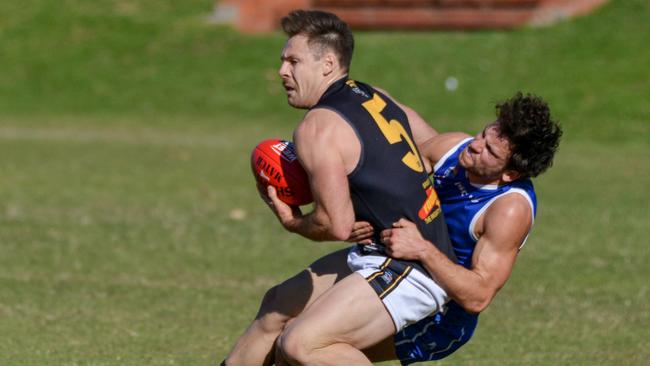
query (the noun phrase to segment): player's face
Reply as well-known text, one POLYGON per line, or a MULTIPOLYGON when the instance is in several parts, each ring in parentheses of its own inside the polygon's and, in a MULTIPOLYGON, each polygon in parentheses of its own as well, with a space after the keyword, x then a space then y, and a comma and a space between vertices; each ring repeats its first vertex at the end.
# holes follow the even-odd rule
POLYGON ((297 35, 290 38, 287 42, 281 54, 281 65, 278 71, 287 95, 288 103, 295 108, 309 108, 315 105, 321 97, 324 77, 322 60, 316 58, 315 51, 309 47, 307 37, 303 35, 297 35))
POLYGON ((494 123, 489 125, 481 132, 474 139, 461 153, 459 159, 460 165, 464 167, 469 173, 472 180, 482 184, 494 184, 498 183, 504 179, 504 175, 507 171, 507 164, 511 154, 510 142, 506 138, 499 135, 498 125, 494 123))

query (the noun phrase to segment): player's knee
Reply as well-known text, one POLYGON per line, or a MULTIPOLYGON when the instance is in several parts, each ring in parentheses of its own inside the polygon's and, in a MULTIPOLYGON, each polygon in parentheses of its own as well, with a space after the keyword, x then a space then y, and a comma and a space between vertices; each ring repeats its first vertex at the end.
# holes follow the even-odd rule
POLYGON ((312 350, 308 342, 308 337, 298 329, 293 328, 281 334, 278 340, 276 351, 280 351, 280 356, 290 363, 293 364, 303 364, 310 358, 309 356, 312 350))
POLYGON ((263 331, 269 333, 279 333, 285 326, 292 317, 286 309, 279 294, 278 286, 274 286, 265 293, 257 316, 256 321, 263 331))
POLYGON ((277 311, 279 304, 279 292, 278 285, 277 285, 270 288, 265 294, 262 300, 260 307, 259 313, 262 314, 277 311))
POLYGON ((304 309, 308 302, 313 288, 310 276, 306 270, 289 280, 274 286, 267 291, 262 300, 258 316, 269 314, 276 314, 277 318, 282 318, 285 322, 290 319, 295 317, 304 309))

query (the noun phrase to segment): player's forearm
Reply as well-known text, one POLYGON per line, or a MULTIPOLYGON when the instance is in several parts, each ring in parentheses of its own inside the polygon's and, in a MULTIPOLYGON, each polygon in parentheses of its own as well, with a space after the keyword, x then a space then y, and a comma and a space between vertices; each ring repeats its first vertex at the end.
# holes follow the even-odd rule
POLYGON ((489 305, 495 293, 486 284, 480 275, 460 265, 454 263, 448 259, 445 255, 429 243, 430 248, 420 257, 420 261, 438 284, 447 292, 450 297, 466 310, 473 313, 480 313, 489 305))
POLYGON ((284 227, 290 231, 298 234, 313 241, 342 241, 348 238, 352 229, 352 225, 347 225, 343 222, 335 222, 329 219, 329 217, 314 212, 295 219, 284 227))

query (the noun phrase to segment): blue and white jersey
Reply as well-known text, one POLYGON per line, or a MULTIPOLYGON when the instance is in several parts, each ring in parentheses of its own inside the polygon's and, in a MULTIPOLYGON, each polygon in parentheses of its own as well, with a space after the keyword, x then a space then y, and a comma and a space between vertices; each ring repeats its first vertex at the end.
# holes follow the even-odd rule
MULTIPOLYGON (((520 179, 504 185, 474 185, 468 180, 466 170, 459 165, 459 155, 474 138, 467 138, 448 151, 434 167, 434 186, 440 199, 453 249, 458 259, 458 263, 467 268, 471 267, 472 256, 478 239, 475 234, 475 226, 478 219, 495 200, 507 194, 515 193, 520 194, 528 200, 535 218, 537 202, 532 182, 527 179, 520 179)), ((453 301, 449 301, 445 312, 428 317, 408 326, 394 336, 397 355, 403 365, 408 365, 412 363, 442 359, 453 353, 471 338, 477 325, 479 315, 469 313, 453 301)))
POLYGON ((467 138, 451 149, 438 161, 434 168, 434 185, 440 199, 454 251, 460 264, 467 268, 471 268, 471 259, 478 238, 475 234, 475 226, 478 219, 495 200, 505 195, 515 193, 520 194, 529 201, 534 219, 537 209, 537 200, 532 182, 528 179, 519 179, 511 183, 500 185, 480 185, 472 183, 468 179, 466 170, 459 163, 459 155, 474 138, 467 138))

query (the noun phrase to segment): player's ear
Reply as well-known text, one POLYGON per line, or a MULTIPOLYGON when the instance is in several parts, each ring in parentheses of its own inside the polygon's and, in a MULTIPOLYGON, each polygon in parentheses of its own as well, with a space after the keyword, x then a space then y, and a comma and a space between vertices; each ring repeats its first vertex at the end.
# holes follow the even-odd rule
POLYGON ((326 76, 333 72, 338 66, 338 60, 335 54, 331 52, 326 52, 323 57, 323 75, 326 76))
POLYGON ((512 182, 521 177, 520 173, 514 170, 510 169, 508 169, 502 173, 502 181, 506 183, 508 183, 512 182))

